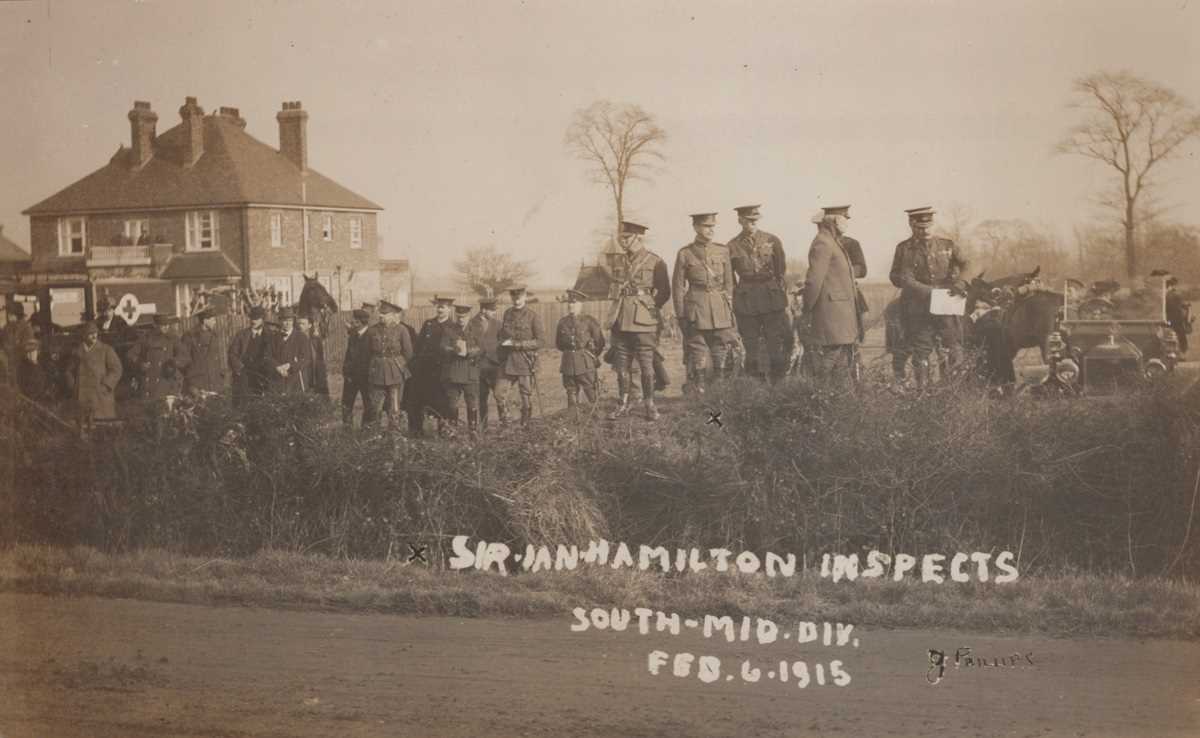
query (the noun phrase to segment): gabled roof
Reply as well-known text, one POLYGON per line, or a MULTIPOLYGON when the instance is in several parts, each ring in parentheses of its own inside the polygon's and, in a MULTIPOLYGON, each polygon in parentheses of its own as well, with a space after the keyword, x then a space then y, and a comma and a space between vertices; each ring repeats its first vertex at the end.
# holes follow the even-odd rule
POLYGON ((235 119, 222 115, 203 116, 204 152, 193 166, 185 166, 185 131, 182 123, 158 136, 153 144, 153 155, 141 168, 134 168, 133 151, 123 145, 106 165, 25 211, 26 216, 99 210, 133 210, 147 208, 249 204, 300 205, 382 211, 380 206, 340 185, 311 168, 302 173, 299 167, 277 150, 247 134, 235 119))
POLYGON ((10 263, 15 262, 31 262, 31 256, 29 252, 23 249, 4 235, 0 226, 0 262, 10 263))
POLYGON ((233 277, 241 276, 241 270, 229 260, 223 252, 214 252, 174 254, 167 262, 159 276, 160 279, 180 280, 185 279, 207 279, 233 277))
POLYGON ((605 268, 598 266, 581 266, 573 289, 584 293, 590 296, 608 296, 611 286, 615 281, 605 268))

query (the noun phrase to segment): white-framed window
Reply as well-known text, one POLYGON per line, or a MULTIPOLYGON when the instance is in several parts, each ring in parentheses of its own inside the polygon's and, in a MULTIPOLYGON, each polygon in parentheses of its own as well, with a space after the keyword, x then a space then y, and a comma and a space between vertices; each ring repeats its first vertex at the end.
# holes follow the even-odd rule
POLYGON ((322 236, 323 240, 328 241, 332 241, 333 237, 333 216, 329 214, 323 215, 322 236))
POLYGON ((149 238, 150 228, 148 219, 137 219, 135 220, 128 220, 124 221, 124 234, 131 244, 137 244, 143 235, 149 238))
POLYGON ((86 219, 82 217, 68 217, 58 219, 58 243, 60 256, 76 256, 85 254, 86 234, 86 219))
POLYGON ((278 304, 289 306, 293 304, 293 297, 292 276, 268 276, 263 278, 262 284, 263 288, 269 290, 273 289, 278 297, 278 304))
POLYGON ((362 247, 362 219, 357 217, 353 217, 349 219, 350 233, 350 247, 357 249, 362 247))
POLYGON ((270 217, 271 247, 279 248, 283 246, 282 231, 282 214, 278 213, 273 213, 270 217))
POLYGON ((217 215, 215 211, 191 211, 186 214, 186 250, 194 251, 212 250, 218 248, 218 226, 217 215))

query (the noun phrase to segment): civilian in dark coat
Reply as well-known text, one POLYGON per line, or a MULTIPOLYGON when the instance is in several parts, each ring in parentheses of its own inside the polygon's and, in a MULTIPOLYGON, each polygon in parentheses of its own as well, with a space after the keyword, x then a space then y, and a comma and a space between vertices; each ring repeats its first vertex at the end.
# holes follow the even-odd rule
POLYGON ((352 425, 355 401, 361 396, 363 407, 362 426, 367 426, 374 422, 373 406, 370 400, 368 374, 370 361, 369 332, 370 313, 363 309, 353 310, 353 325, 348 332, 346 352, 343 363, 342 417, 345 425, 352 425))
POLYGON ((230 343, 228 354, 228 363, 233 376, 233 401, 235 406, 242 404, 247 397, 264 395, 269 384, 268 351, 271 340, 269 329, 264 325, 265 311, 261 306, 254 306, 249 310, 250 326, 239 331, 230 343))
POLYGON ((458 407, 460 398, 465 396, 467 413, 468 429, 474 433, 478 426, 478 408, 480 377, 479 360, 483 353, 482 344, 482 325, 478 323, 468 323, 470 305, 455 305, 455 319, 443 331, 441 349, 443 354, 442 373, 443 388, 446 398, 446 417, 453 425, 459 423, 458 407))
POLYGON ((445 414, 445 398, 441 381, 441 367, 442 355, 440 350, 442 334, 451 321, 452 298, 435 297, 433 301, 437 310, 435 318, 428 319, 422 325, 414 346, 414 356, 411 369, 412 373, 411 380, 404 396, 410 434, 416 436, 423 434, 425 412, 429 410, 440 420, 445 414))
POLYGON ((272 370, 269 376, 272 390, 284 394, 302 393, 307 391, 306 378, 311 362, 311 347, 307 336, 297 329, 294 309, 286 307, 280 310, 278 317, 282 326, 282 330, 273 334, 268 354, 268 363, 272 370))
POLYGON ((186 394, 197 395, 203 392, 222 394, 226 385, 226 373, 220 348, 220 344, 215 329, 217 314, 216 309, 208 308, 197 313, 198 325, 184 336, 181 357, 182 368, 184 372, 184 390, 186 394))
POLYGON ((324 341, 317 326, 307 315, 297 315, 297 329, 308 338, 310 347, 311 355, 304 379, 307 392, 329 396, 328 377, 325 356, 324 341))
POLYGON ((139 381, 139 397, 144 400, 159 401, 170 395, 179 395, 182 390, 182 376, 179 370, 180 358, 183 352, 181 341, 172 331, 171 325, 178 322, 176 318, 164 315, 154 315, 155 330, 139 339, 131 348, 126 358, 126 362, 139 381))

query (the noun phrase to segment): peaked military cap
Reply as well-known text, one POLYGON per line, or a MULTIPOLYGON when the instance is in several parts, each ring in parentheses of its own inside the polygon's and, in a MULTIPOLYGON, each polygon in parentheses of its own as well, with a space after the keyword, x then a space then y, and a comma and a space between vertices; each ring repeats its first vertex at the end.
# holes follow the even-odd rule
POLYGON ((516 285, 509 287, 507 291, 512 295, 515 295, 527 292, 527 288, 523 285, 516 285))
POLYGON ((905 210, 910 220, 914 220, 920 222, 927 222, 932 220, 935 212, 933 208, 928 206, 927 206, 905 210))
MULTIPOLYGON (((398 313, 403 312, 403 309, 396 305, 386 300, 380 300, 379 307, 379 312, 382 314, 398 313)), ((435 298, 435 304, 452 304, 452 299, 448 298, 435 298), (444 302, 438 303, 439 300, 444 302)))
POLYGON ((752 220, 758 220, 761 216, 760 211, 761 205, 747 205, 745 206, 741 206, 734 209, 740 217, 752 220))
POLYGON ((841 205, 835 206, 824 207, 823 210, 826 215, 839 215, 848 219, 850 217, 848 211, 851 205, 841 205))
POLYGON ((643 225, 628 221, 622 221, 620 225, 622 234, 626 234, 643 235, 649 228, 643 225))
POLYGON ((709 213, 699 213, 691 215, 693 225, 716 225, 717 213, 713 212, 709 213))
MULTIPOLYGON (((433 305, 447 305, 449 306, 454 304, 454 298, 437 296, 433 297, 431 301, 433 305)), ((381 305, 386 302, 385 301, 381 301, 381 305)))
POLYGON ((493 297, 484 297, 479 300, 479 307, 486 309, 494 309, 497 305, 497 299, 493 297))
POLYGON ((366 310, 360 309, 356 309, 352 311, 352 318, 357 321, 364 322, 368 322, 370 319, 370 314, 366 310))
POLYGON ((369 311, 375 309, 376 306, 375 303, 369 302, 364 301, 361 306, 361 309, 369 311))
POLYGON ((572 289, 566 290, 566 300, 568 303, 573 302, 585 302, 587 299, 587 295, 580 291, 572 289))

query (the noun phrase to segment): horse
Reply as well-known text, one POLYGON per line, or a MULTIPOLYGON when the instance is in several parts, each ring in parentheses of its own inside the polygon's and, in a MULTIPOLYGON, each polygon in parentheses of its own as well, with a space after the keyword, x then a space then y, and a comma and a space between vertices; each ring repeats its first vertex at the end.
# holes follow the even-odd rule
POLYGON ((320 273, 317 273, 311 278, 303 274, 304 284, 298 301, 297 312, 298 316, 307 316, 315 323, 319 325, 322 335, 326 334, 327 322, 329 316, 338 312, 338 305, 318 279, 320 273))

